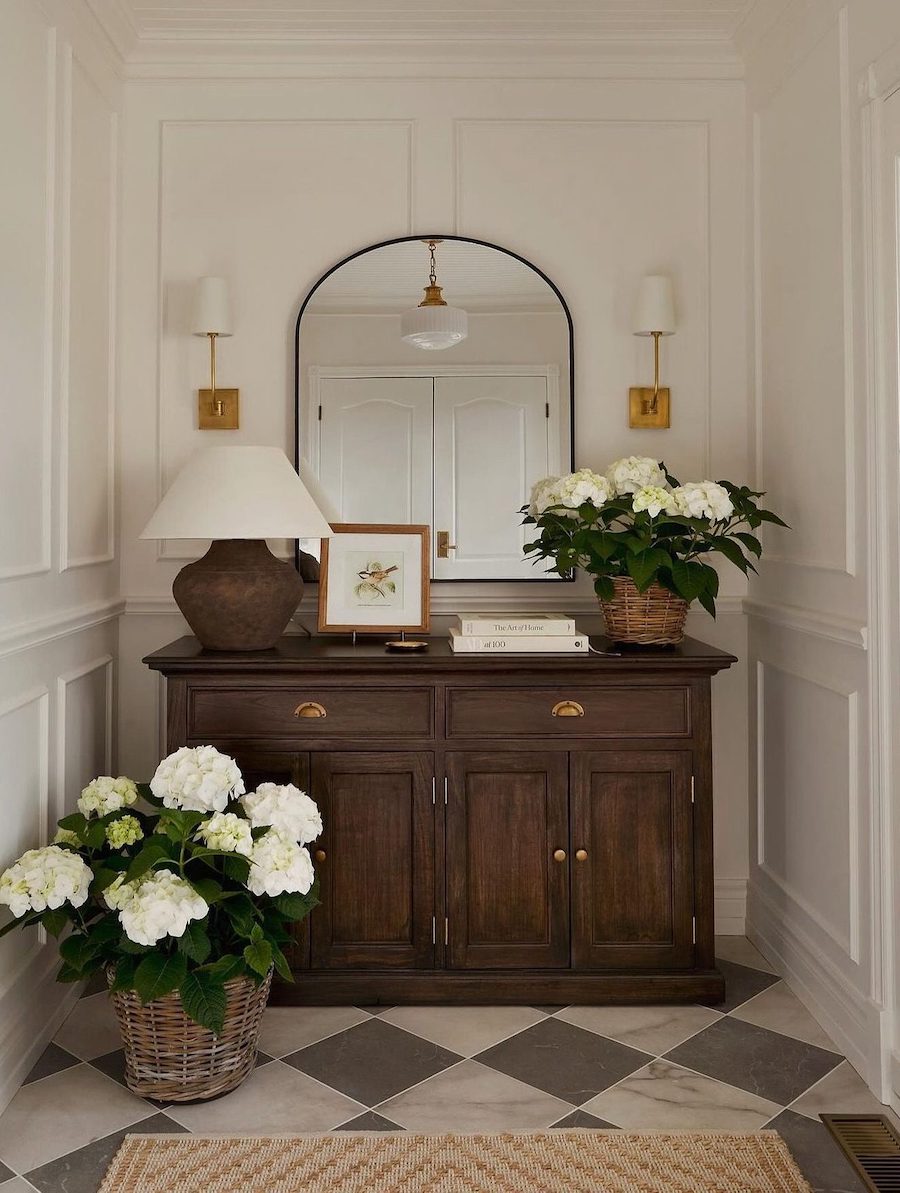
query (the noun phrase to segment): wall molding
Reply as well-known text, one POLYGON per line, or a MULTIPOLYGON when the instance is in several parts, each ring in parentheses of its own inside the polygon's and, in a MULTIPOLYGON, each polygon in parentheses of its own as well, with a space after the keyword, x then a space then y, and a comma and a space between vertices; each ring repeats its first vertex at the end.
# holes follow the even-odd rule
POLYGON ((715 931, 717 935, 734 935, 741 936, 745 935, 749 879, 745 878, 717 878, 714 881, 715 931))
POLYGON ((81 605, 13 625, 0 633, 0 660, 21 651, 35 649, 62 638, 114 621, 124 611, 125 602, 121 597, 81 605))
POLYGON ((826 612, 769 600, 749 597, 743 601, 744 610, 749 616, 774 626, 831 642, 856 648, 864 651, 868 649, 868 627, 850 619, 826 612))
POLYGON ((114 690, 114 657, 109 654, 104 654, 59 675, 56 682, 56 799, 58 819, 64 816, 68 785, 67 750, 67 691, 71 684, 99 670, 105 670, 104 743, 104 774, 111 774, 113 758, 114 690))

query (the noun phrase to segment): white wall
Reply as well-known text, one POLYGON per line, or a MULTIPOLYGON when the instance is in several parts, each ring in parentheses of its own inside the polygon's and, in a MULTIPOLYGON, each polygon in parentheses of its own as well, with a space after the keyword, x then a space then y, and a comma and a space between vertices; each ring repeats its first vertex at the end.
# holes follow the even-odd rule
MULTIPOLYGON (((120 90, 98 29, 80 0, 10 0, 4 7, 0 57, 0 141, 4 148, 4 181, 0 198, 0 337, 3 385, 3 433, 0 437, 0 782, 0 869, 25 849, 45 843, 85 782, 114 765, 115 663, 119 601, 114 453, 115 331, 120 90)), ((53 984, 57 949, 35 930, 0 941, 0 1109, 12 1095, 77 991, 53 984)))
MULTIPOLYGON (((599 466, 624 453, 659 454, 683 478, 747 476, 745 313, 745 166, 743 86, 739 81, 610 80, 572 77, 484 79, 444 63, 433 79, 367 77, 270 78, 128 81, 124 154, 122 356, 123 581, 128 610, 122 622, 121 742, 123 766, 140 777, 150 772, 160 747, 160 689, 139 658, 185 631, 171 603, 171 583, 183 561, 184 544, 139 542, 137 537, 172 476, 197 446, 218 441, 277 444, 293 452, 293 327, 305 292, 326 269, 358 247, 394 236, 441 231, 480 237, 519 252, 551 276, 567 299, 575 323, 577 464, 599 466), (194 279, 205 273, 230 277, 235 297, 235 335, 220 346, 219 381, 241 387, 242 428, 237 432, 201 433, 196 430, 196 388, 206 382, 206 346, 184 332, 185 307, 194 279), (627 426, 627 387, 648 380, 652 364, 648 342, 630 335, 631 300, 641 275, 658 270, 673 274, 680 313, 678 334, 663 343, 664 378, 673 388, 673 423, 670 431, 630 431, 627 426)), ((719 624, 700 613, 691 617, 693 632, 736 653, 743 661, 715 682, 718 908, 722 930, 742 931, 747 872, 746 765, 747 729, 743 578, 725 576, 719 624)), ((439 615, 465 604, 570 608, 587 616, 597 609, 588 586, 437 587, 432 598, 439 615)))
MULTIPOLYGON (((885 1094, 882 1021, 889 998, 890 975, 884 967, 891 918, 882 919, 884 829, 890 793, 874 769, 885 727, 878 724, 878 658, 885 648, 872 615, 878 594, 870 545, 880 511, 870 481, 875 464, 873 427, 872 282, 869 254, 871 171, 866 152, 868 64, 900 36, 900 7, 888 0, 817 1, 795 0, 769 35, 751 50, 748 69, 749 151, 752 160, 753 348, 755 373, 752 443, 757 481, 794 529, 769 533, 765 569, 750 590, 751 709, 754 713, 751 782, 755 803, 748 927, 872 1085, 885 1094)), ((896 509, 887 515, 896 534, 896 509)))

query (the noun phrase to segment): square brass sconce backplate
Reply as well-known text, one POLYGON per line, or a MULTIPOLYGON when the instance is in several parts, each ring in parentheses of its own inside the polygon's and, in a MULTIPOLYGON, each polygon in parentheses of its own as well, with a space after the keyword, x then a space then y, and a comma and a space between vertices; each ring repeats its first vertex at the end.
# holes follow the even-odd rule
POLYGON ((659 387, 654 410, 654 387, 631 387, 629 391, 629 427, 634 428, 661 428, 666 429, 670 427, 670 391, 668 387, 659 387))
POLYGON ((217 388, 213 400, 213 391, 207 388, 199 390, 198 413, 198 427, 202 430, 233 430, 239 428, 239 390, 235 388, 217 388), (215 411, 220 403, 221 413, 215 411))

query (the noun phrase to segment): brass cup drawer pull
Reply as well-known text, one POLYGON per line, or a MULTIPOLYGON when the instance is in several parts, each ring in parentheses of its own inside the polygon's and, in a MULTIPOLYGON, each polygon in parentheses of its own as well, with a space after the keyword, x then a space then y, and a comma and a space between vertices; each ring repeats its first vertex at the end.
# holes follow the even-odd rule
POLYGON ((562 862, 566 860, 566 851, 562 849, 558 849, 553 852, 553 857, 556 862, 562 862))
POLYGON ((578 849, 575 854, 576 861, 580 862, 584 862, 588 858, 588 854, 586 850, 582 849, 578 849))
POLYGON ((318 718, 324 718, 328 715, 323 705, 313 701, 308 701, 300 704, 294 711, 294 717, 305 719, 318 718))
POLYGON ((563 700, 555 704, 551 710, 551 715, 555 717, 582 717, 586 714, 584 708, 579 702, 572 700, 563 700))

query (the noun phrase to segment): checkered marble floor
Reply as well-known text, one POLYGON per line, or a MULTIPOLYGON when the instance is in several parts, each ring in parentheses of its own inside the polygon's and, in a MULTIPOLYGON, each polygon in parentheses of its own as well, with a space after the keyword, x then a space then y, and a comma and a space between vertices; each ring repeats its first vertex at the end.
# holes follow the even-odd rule
POLYGON ((357 1130, 468 1131, 562 1127, 754 1130, 768 1126, 782 1133, 814 1190, 859 1193, 863 1189, 817 1118, 824 1111, 884 1111, 819 1026, 749 942, 742 938, 722 937, 717 950, 727 983, 728 1001, 720 1007, 514 1007, 270 1008, 265 1015, 257 1069, 238 1091, 206 1105, 156 1105, 126 1090, 117 1029, 106 994, 86 992, 0 1119, 0 1193, 94 1193, 111 1158, 127 1133, 233 1132, 242 1134, 357 1130))

